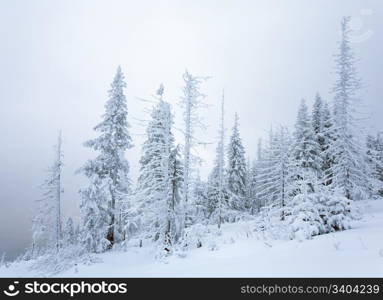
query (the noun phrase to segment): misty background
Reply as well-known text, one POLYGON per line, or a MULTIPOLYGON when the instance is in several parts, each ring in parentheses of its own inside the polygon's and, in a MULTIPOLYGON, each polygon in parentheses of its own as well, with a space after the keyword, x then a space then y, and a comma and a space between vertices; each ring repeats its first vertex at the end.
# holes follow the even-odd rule
MULTIPOLYGON (((109 88, 118 65, 122 67, 127 83, 126 93, 132 134, 135 147, 126 153, 131 166, 131 177, 134 182, 138 173, 138 162, 145 129, 141 120, 149 118, 146 110, 152 105, 138 98, 150 99, 162 81, 165 86, 165 99, 171 103, 176 116, 176 128, 182 127, 182 113, 178 107, 183 85, 182 75, 186 68, 194 75, 212 76, 203 86, 209 108, 200 112, 208 128, 197 133, 200 140, 210 144, 197 150, 204 161, 200 176, 205 177, 212 167, 216 145, 219 113, 218 106, 224 87, 226 103, 226 138, 230 133, 236 111, 240 117, 240 132, 249 158, 255 158, 257 139, 264 136, 272 125, 293 125, 300 100, 304 97, 310 105, 316 92, 320 92, 324 99, 331 100, 330 90, 334 81, 333 56, 337 51, 341 16, 352 15, 353 43, 359 62, 359 74, 363 78, 364 88, 361 93, 369 119, 366 123, 370 131, 383 130, 383 107, 382 94, 383 62, 381 58, 383 41, 383 2, 378 0, 333 1, 329 0, 237 0, 153 1, 39 0, 0 0, 0 99, 1 107, 0 130, 0 253, 7 252, 8 259, 19 255, 30 243, 33 202, 41 196, 39 185, 43 182, 46 168, 51 164, 58 131, 62 128, 64 157, 63 183, 64 187, 63 208, 64 216, 78 216, 80 198, 77 190, 87 182, 82 176, 73 174, 89 158, 96 154, 83 146, 83 142, 95 136, 93 128, 101 119, 109 88)), ((175 130, 178 142, 182 142, 180 131, 175 130)))

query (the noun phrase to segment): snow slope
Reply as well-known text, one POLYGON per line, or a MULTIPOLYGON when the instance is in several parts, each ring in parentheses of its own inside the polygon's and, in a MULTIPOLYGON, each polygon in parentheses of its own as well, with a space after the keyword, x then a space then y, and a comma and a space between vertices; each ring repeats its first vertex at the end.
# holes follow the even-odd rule
MULTIPOLYGON (((155 260, 152 247, 133 248, 126 252, 111 252, 99 255, 103 262, 90 265, 81 265, 56 275, 60 277, 310 277, 383 277, 383 201, 370 201, 363 203, 363 218, 355 223, 351 230, 319 236, 303 242, 293 241, 263 241, 258 235, 253 233, 253 222, 246 222, 231 224, 225 224, 222 229, 222 234, 217 241, 218 249, 212 251, 207 247, 191 250, 185 258, 174 256, 167 258, 165 262, 155 260)), ((13 263, 10 267, 0 269, 0 277, 26 277, 39 275, 28 268, 29 262, 13 263)))

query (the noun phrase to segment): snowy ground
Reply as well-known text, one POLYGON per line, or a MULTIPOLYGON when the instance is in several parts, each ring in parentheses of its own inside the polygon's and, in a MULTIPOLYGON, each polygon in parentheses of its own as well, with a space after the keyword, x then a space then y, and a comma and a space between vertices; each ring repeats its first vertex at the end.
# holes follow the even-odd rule
MULTIPOLYGON (((356 222, 351 230, 319 236, 305 242, 291 241, 269 241, 265 242, 252 232, 253 224, 249 222, 224 225, 217 244, 219 249, 213 251, 205 247, 190 251, 185 258, 174 256, 167 259, 166 263, 154 259, 151 247, 141 248, 133 248, 126 252, 111 252, 99 255, 103 262, 94 264, 89 266, 81 265, 56 275, 58 277, 310 277, 383 277, 383 201, 371 201, 363 203, 364 216, 362 220, 356 222)), ((14 264, 7 268, 0 268, 0 277, 30 277, 39 275, 29 269, 28 263, 23 262, 14 264)))

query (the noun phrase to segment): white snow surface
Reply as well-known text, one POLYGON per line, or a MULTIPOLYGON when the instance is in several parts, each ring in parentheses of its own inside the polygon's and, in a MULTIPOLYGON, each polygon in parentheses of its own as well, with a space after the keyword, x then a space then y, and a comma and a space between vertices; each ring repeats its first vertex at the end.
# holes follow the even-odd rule
MULTIPOLYGON (((352 229, 323 235, 301 242, 293 240, 263 240, 259 233, 254 232, 254 222, 250 221, 223 225, 221 236, 215 236, 215 250, 210 250, 212 245, 190 250, 184 258, 177 255, 171 256, 162 261, 155 259, 154 249, 149 246, 141 248, 131 247, 125 252, 113 251, 97 255, 101 261, 90 265, 80 265, 53 276, 56 277, 383 277, 383 200, 370 201, 357 203, 363 211, 363 219, 354 222, 352 229)), ((39 273, 30 269, 31 262, 22 261, 14 263, 7 267, 0 267, 0 277, 42 277, 39 273)))

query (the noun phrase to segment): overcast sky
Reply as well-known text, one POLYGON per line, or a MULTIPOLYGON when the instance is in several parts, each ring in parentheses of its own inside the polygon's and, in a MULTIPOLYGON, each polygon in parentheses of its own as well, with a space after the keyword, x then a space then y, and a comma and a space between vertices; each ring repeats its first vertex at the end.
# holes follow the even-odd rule
POLYGON ((64 166, 64 215, 78 215, 78 190, 86 181, 74 172, 93 154, 82 146, 83 142, 95 136, 92 128, 100 121, 109 88, 117 66, 121 65, 126 76, 129 117, 135 148, 128 151, 127 156, 132 168, 132 178, 136 179, 143 128, 139 120, 147 118, 145 110, 150 104, 140 101, 137 97, 149 99, 162 81, 165 86, 165 95, 176 113, 176 127, 181 127, 181 115, 177 106, 182 92, 182 74, 186 68, 195 75, 212 76, 203 86, 210 108, 201 112, 209 129, 199 133, 200 141, 214 143, 198 150, 205 161, 202 176, 206 176, 214 157, 218 117, 217 103, 224 87, 226 96, 226 128, 230 131, 235 111, 240 115, 241 134, 249 157, 254 157, 258 138, 265 135, 271 124, 293 125, 299 100, 304 97, 310 105, 317 90, 328 100, 332 100, 329 93, 333 80, 333 55, 336 51, 341 16, 352 15, 353 44, 360 61, 359 70, 365 85, 362 95, 368 113, 371 117, 368 125, 375 130, 382 130, 383 95, 382 24, 383 1, 283 0, 250 0, 138 1, 32 0, 0 0, 0 100, 1 104, 0 135, 0 252, 7 251, 12 256, 24 249, 30 241, 30 224, 33 201, 39 198, 39 184, 44 180, 44 171, 52 161, 53 149, 58 130, 63 129, 64 166))

